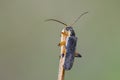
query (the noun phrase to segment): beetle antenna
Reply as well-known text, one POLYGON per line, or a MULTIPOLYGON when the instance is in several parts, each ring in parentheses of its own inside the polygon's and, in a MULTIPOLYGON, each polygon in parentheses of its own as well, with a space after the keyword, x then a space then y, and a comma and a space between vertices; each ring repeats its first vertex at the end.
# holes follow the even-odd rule
POLYGON ((67 24, 65 24, 65 23, 55 19, 48 19, 44 21, 55 21, 64 25, 67 26, 67 24))
POLYGON ((89 12, 85 12, 81 14, 71 25, 72 26, 84 15, 88 13, 89 12))

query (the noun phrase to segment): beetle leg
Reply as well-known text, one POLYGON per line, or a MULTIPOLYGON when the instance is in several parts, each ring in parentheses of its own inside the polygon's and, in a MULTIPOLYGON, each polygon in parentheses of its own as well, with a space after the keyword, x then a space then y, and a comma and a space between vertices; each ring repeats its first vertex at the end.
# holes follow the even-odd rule
POLYGON ((60 47, 64 45, 65 47, 66 42, 64 41, 61 42, 57 45, 60 46, 60 47))
POLYGON ((79 58, 83 56, 79 53, 77 52, 75 52, 75 53, 75 57, 79 57, 79 58))

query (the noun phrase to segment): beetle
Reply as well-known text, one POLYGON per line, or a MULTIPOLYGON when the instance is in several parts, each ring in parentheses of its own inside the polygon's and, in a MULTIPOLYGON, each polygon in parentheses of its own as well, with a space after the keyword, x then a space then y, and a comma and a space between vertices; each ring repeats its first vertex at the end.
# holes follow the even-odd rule
POLYGON ((49 19, 45 21, 55 21, 60 23, 66 26, 65 29, 64 27, 61 33, 61 42, 57 45, 61 47, 62 47, 63 45, 64 49, 60 57, 63 57, 61 58, 65 57, 64 63, 63 64, 63 68, 66 70, 70 70, 72 68, 75 56, 76 57, 82 57, 81 54, 80 54, 76 52, 77 38, 75 34, 75 32, 72 26, 74 24, 78 21, 81 17, 82 16, 87 13, 89 12, 85 12, 78 17, 74 22, 72 22, 74 23, 69 26, 63 22, 60 21, 55 19, 49 19))

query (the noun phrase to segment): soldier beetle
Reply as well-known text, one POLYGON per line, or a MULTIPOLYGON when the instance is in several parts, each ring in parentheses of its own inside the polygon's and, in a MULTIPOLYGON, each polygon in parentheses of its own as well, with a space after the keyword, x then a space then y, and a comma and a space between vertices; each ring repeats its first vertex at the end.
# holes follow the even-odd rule
POLYGON ((78 17, 74 22, 72 22, 74 23, 69 26, 65 23, 55 19, 49 19, 45 21, 55 21, 62 24, 66 26, 67 27, 63 28, 63 30, 61 32, 61 41, 58 45, 58 46, 63 47, 64 47, 64 51, 63 49, 62 52, 60 53, 62 53, 60 57, 62 58, 65 57, 63 65, 63 68, 66 70, 70 70, 72 68, 75 56, 76 57, 82 57, 81 54, 80 54, 76 52, 77 38, 75 34, 75 30, 74 32, 72 25, 76 23, 81 17, 82 16, 87 13, 89 12, 85 12, 78 17))

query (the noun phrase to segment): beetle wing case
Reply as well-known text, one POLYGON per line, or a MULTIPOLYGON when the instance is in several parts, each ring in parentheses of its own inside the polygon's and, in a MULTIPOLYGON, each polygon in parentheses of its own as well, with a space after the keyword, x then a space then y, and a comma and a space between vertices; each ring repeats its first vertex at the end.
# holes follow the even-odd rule
POLYGON ((66 45, 66 52, 65 61, 63 66, 65 70, 70 70, 72 67, 74 60, 75 53, 77 40, 77 37, 73 36, 69 36, 68 38, 67 36, 66 42, 67 40, 66 45))

